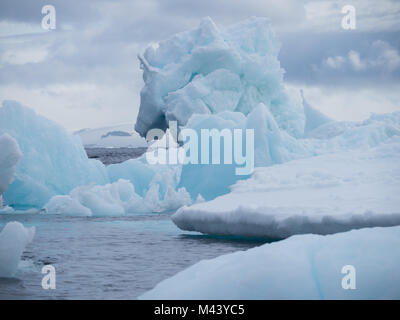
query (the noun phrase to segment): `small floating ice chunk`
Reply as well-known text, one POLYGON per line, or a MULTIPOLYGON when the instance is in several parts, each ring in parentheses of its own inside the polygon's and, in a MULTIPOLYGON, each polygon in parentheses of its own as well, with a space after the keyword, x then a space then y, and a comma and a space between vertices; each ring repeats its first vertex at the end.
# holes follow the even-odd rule
POLYGON ((17 222, 9 222, 3 229, 0 234, 0 277, 13 277, 17 270, 22 254, 25 249, 26 245, 32 241, 35 233, 35 227, 28 228, 24 227, 21 223, 17 222))
POLYGON ((88 208, 82 205, 78 200, 71 197, 67 195, 59 195, 51 198, 49 202, 45 205, 44 209, 46 213, 57 214, 67 215, 88 216, 92 216, 92 211, 88 208))
POLYGON ((113 183, 101 186, 97 185, 88 185, 75 188, 69 195, 53 197, 44 207, 46 214, 56 214, 92 216, 117 216, 131 213, 158 212, 162 212, 175 210, 180 207, 191 203, 191 198, 184 188, 180 188, 177 190, 169 186, 162 198, 159 190, 160 184, 152 183, 149 189, 143 198, 135 192, 134 184, 127 180, 121 179, 113 183))

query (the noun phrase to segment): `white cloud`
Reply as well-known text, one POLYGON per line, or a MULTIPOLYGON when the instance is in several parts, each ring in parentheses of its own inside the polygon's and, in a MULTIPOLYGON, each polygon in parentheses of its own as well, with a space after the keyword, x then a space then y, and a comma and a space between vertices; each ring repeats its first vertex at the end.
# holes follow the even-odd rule
POLYGON ((44 33, 47 32, 43 29, 42 29, 39 23, 35 24, 31 23, 20 22, 8 21, 0 21, 0 37, 6 37, 31 34, 37 34, 44 33))
POLYGON ((363 61, 361 61, 360 56, 360 55, 357 51, 351 50, 348 54, 348 60, 349 60, 351 65, 354 69, 358 71, 362 70, 366 68, 367 63, 363 61))
POLYGON ((386 42, 381 40, 376 40, 372 45, 373 50, 366 52, 364 57, 361 57, 360 53, 355 50, 350 50, 346 56, 340 56, 328 57, 323 61, 322 65, 334 69, 342 69, 351 68, 356 71, 363 71, 367 69, 371 69, 378 68, 388 72, 392 72, 400 68, 400 53, 386 42))
POLYGON ((0 67, 4 64, 8 64, 21 65, 28 63, 38 63, 43 61, 47 58, 48 54, 46 47, 34 47, 30 48, 11 49, 4 51, 0 58, 0 67))
POLYGON ((341 68, 346 61, 346 60, 344 57, 340 56, 337 56, 333 57, 328 57, 325 62, 330 68, 337 69, 341 68))
POLYGON ((305 97, 310 104, 335 120, 348 121, 360 121, 368 118, 371 113, 388 113, 396 111, 400 111, 400 84, 393 84, 395 85, 384 87, 376 87, 354 88, 346 87, 310 86, 290 85, 298 90, 303 88, 305 97))
POLYGON ((120 85, 109 86, 83 82, 70 84, 63 83, 46 86, 39 88, 27 88, 16 85, 6 85, 0 86, 0 102, 3 100, 16 100, 27 106, 31 107, 37 112, 73 131, 89 127, 95 128, 130 121, 134 124, 137 115, 139 102, 139 91, 120 85))
POLYGON ((374 42, 372 46, 377 49, 380 53, 378 57, 374 63, 379 66, 383 66, 390 71, 394 71, 400 67, 400 55, 398 51, 394 48, 390 46, 387 42, 379 40, 378 40, 374 42))

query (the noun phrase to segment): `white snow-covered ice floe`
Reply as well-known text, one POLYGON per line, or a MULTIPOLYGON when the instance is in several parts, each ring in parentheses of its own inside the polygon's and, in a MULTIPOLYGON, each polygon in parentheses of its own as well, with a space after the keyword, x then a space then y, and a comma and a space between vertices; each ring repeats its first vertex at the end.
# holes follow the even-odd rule
POLYGON ((391 141, 374 148, 363 150, 342 152, 293 161, 269 167, 257 168, 250 179, 240 181, 231 187, 231 193, 218 197, 211 201, 196 204, 179 209, 172 217, 173 222, 181 229, 200 232, 208 234, 264 237, 278 239, 304 233, 327 234, 365 227, 400 225, 400 137, 393 137, 391 141))
POLYGON ((161 282, 153 289, 140 296, 139 299, 400 299, 400 249, 400 227, 354 230, 349 232, 326 236, 316 235, 297 235, 285 240, 264 245, 251 249, 221 256, 210 260, 203 260, 170 278, 161 282))
POLYGON ((23 252, 24 252, 26 245, 32 241, 35 233, 35 227, 25 228, 21 223, 17 222, 9 222, 3 229, 0 234, 0 277, 13 277, 17 271, 21 258, 23 252))

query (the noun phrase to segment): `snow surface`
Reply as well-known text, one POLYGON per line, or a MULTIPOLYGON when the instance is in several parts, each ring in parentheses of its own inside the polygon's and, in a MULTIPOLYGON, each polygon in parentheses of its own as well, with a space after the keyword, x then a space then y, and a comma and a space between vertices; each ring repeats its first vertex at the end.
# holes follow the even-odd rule
POLYGON ((201 261, 172 277, 161 282, 153 289, 140 296, 139 299, 300 299, 400 299, 400 275, 398 271, 400 266, 400 227, 355 230, 328 236, 312 235, 298 235, 285 240, 238 252, 221 256, 214 259, 201 261), (342 268, 349 265, 355 267, 355 289, 342 289, 342 282, 348 272, 342 274, 342 268))
POLYGON ((9 184, 13 181, 15 172, 15 168, 22 155, 21 151, 16 140, 7 134, 0 135, 0 211, 3 207, 3 199, 2 195, 7 189, 9 184))
POLYGON ((289 162, 279 165, 257 168, 250 179, 240 181, 231 187, 231 193, 218 197, 211 201, 181 208, 172 217, 173 222, 181 229, 200 232, 209 234, 251 236, 274 238, 284 238, 294 234, 310 233, 327 234, 358 228, 376 226, 392 226, 400 224, 400 137, 392 137, 391 141, 371 149, 333 153, 289 162))
POLYGON ((167 129, 169 120, 177 120, 180 126, 185 125, 192 114, 214 114, 224 111, 235 111, 247 115, 262 102, 267 106, 281 129, 296 137, 303 136, 305 119, 300 95, 291 95, 282 83, 284 71, 281 67, 277 57, 279 50, 279 44, 270 26, 268 19, 254 17, 229 27, 221 31, 210 18, 204 18, 197 29, 177 34, 168 39, 148 47, 143 54, 139 56, 145 85, 141 92, 141 102, 135 130, 144 137, 151 128, 167 129))
POLYGON ((3 229, 0 234, 0 277, 13 277, 16 272, 23 252, 24 252, 26 245, 32 241, 35 233, 35 227, 25 228, 21 223, 17 222, 9 222, 3 229))
POLYGON ((22 152, 23 156, 16 169, 15 179, 4 194, 4 199, 9 206, 34 207, 41 208, 53 195, 66 194, 76 187, 90 183, 104 184, 108 182, 107 173, 103 164, 96 160, 89 160, 78 137, 71 135, 61 126, 37 114, 32 110, 21 105, 14 101, 3 101, 3 105, 0 109, 0 135, 6 133, 16 139, 22 152))
POLYGON ((130 124, 124 124, 92 129, 85 129, 75 132, 74 134, 79 136, 85 148, 95 147, 116 148, 123 148, 121 147, 132 148, 147 147, 147 143, 145 139, 139 136, 133 129, 133 125, 129 123, 130 124))

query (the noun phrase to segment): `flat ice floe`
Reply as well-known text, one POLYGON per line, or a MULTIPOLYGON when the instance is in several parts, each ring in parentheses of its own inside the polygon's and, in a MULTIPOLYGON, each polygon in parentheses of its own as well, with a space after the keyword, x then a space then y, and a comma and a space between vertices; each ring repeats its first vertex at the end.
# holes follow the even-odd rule
POLYGON ((297 160, 274 166, 256 168, 250 179, 240 181, 231 187, 231 193, 218 197, 211 201, 183 207, 172 216, 173 221, 180 229, 218 235, 231 235, 261 237, 277 239, 284 238, 297 234, 311 233, 316 234, 328 234, 366 227, 381 226, 392 226, 400 224, 400 137, 393 137, 390 142, 371 149, 342 152, 297 160))
POLYGON ((221 256, 214 259, 201 261, 176 275, 159 283, 156 287, 138 298, 143 299, 400 299, 400 275, 398 271, 400 266, 400 227, 354 230, 349 232, 326 236, 316 235, 297 235, 285 240, 238 252, 221 256))

